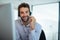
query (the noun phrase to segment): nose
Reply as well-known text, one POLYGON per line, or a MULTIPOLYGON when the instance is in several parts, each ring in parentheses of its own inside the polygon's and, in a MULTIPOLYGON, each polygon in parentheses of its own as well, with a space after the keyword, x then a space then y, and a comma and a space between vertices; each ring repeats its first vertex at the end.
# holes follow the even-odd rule
POLYGON ((24 13, 24 16, 28 15, 26 14, 28 13, 24 13))

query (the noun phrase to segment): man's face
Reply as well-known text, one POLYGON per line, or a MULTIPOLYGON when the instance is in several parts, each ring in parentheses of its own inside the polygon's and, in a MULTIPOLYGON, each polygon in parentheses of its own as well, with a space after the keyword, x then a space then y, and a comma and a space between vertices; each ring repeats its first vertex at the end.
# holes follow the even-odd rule
POLYGON ((24 7, 20 8, 20 16, 23 22, 27 22, 29 19, 29 9, 27 7, 24 7))

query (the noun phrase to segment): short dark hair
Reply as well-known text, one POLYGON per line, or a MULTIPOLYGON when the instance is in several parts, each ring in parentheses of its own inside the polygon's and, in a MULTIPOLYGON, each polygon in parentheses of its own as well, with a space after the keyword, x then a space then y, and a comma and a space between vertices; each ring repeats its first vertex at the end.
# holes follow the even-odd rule
POLYGON ((30 13, 30 8, 29 4, 25 3, 21 3, 18 7, 18 17, 20 17, 20 8, 25 7, 27 7, 29 10, 30 13))

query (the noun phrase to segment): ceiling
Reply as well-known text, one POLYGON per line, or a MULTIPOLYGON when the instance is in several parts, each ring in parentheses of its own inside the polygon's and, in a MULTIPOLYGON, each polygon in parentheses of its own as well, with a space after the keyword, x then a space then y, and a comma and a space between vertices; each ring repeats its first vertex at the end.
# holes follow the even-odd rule
POLYGON ((0 0, 0 4, 5 3, 12 2, 15 9, 17 9, 18 5, 23 2, 25 2, 29 4, 31 8, 31 5, 35 5, 40 4, 52 3, 59 2, 60 0, 0 0))
POLYGON ((33 5, 41 4, 52 3, 59 2, 60 0, 13 0, 14 7, 17 8, 20 3, 25 2, 29 4, 30 6, 33 5))

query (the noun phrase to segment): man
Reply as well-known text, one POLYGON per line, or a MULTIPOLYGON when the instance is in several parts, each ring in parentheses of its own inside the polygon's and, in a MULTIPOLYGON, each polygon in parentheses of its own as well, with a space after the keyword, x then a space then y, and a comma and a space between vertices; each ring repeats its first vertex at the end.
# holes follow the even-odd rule
POLYGON ((41 28, 40 24, 37 23, 35 18, 32 16, 31 16, 30 12, 30 8, 28 4, 26 3, 21 3, 18 7, 18 12, 19 20, 18 18, 15 22, 16 28, 16 40, 39 40, 39 39, 41 32, 41 28))

